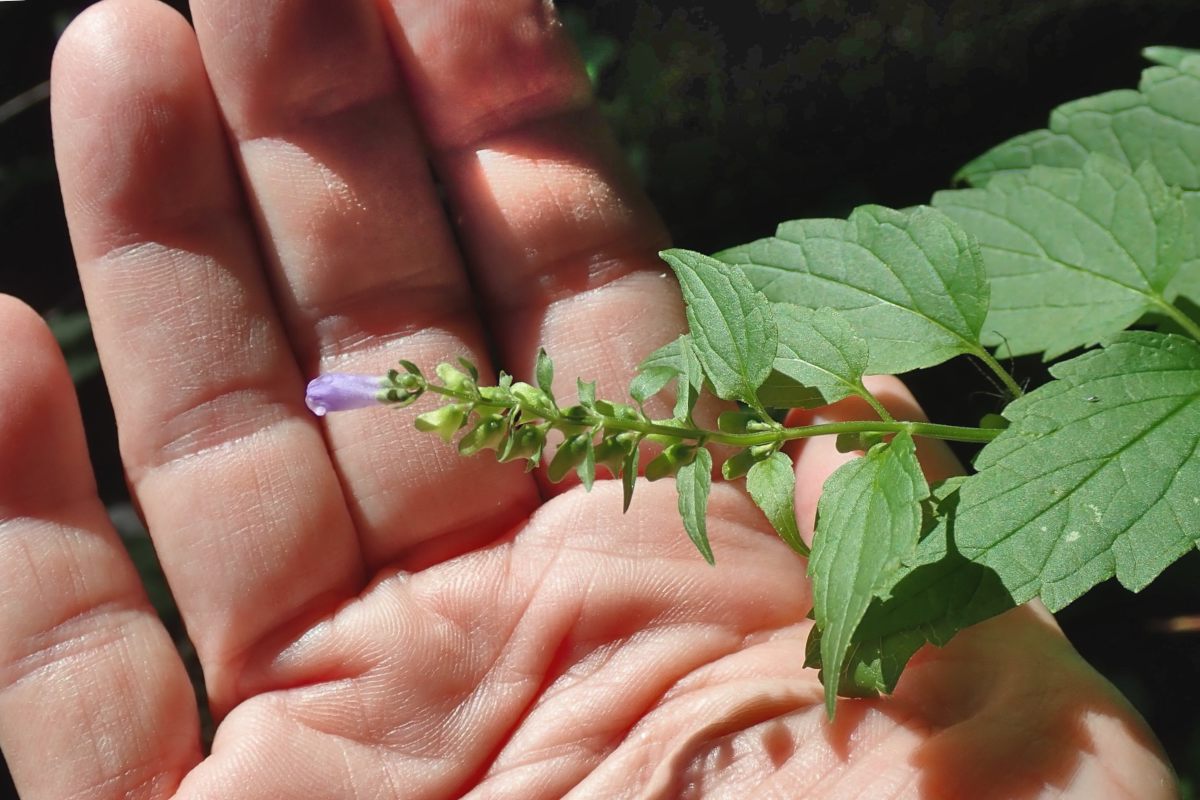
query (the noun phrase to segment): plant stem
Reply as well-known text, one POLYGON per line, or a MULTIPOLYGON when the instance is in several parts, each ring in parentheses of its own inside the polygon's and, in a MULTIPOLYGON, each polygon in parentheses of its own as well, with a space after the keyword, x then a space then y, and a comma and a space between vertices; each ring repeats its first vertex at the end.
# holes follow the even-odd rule
POLYGON ((1158 304, 1160 308, 1168 317, 1182 328, 1195 340, 1200 341, 1200 326, 1185 313, 1174 305, 1160 298, 1158 304))
POLYGON ((879 416, 880 419, 887 422, 894 421, 891 415, 879 400, 868 390, 863 387, 863 392, 860 396, 864 399, 879 416))
POLYGON ((671 426, 642 421, 602 418, 605 429, 617 431, 634 431, 646 434, 700 440, 740 447, 748 447, 824 435, 834 435, 846 433, 896 433, 907 431, 913 436, 974 443, 987 443, 1002 432, 998 430, 917 422, 869 420, 827 423, 740 434, 671 426))
MULTIPOLYGON (((845 433, 897 433, 906 431, 914 436, 972 443, 987 443, 1000 434, 1001 430, 938 424, 934 423, 887 420, 871 420, 828 423, 787 428, 781 427, 748 433, 731 433, 679 426, 662 421, 608 417, 593 413, 585 419, 569 419, 563 416, 547 419, 553 424, 601 426, 608 431, 631 431, 647 435, 716 443, 743 448, 823 435, 835 435, 845 433)), ((461 401, 476 402, 479 398, 472 392, 451 389, 433 384, 427 384, 428 391, 461 401)), ((514 408, 519 405, 515 400, 509 405, 514 408)))
POLYGON ((986 349, 981 347, 975 354, 1001 381, 1010 394, 1013 399, 1021 397, 1025 392, 1016 381, 986 349))

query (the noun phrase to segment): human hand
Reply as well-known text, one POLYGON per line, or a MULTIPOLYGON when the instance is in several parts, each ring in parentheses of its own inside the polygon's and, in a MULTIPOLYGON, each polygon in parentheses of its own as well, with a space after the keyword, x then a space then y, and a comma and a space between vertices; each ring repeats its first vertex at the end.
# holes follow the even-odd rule
MULTIPOLYGON (((921 652, 891 699, 843 702, 828 725, 816 676, 802 667, 809 600, 804 564, 771 533, 738 487, 716 486, 709 510, 717 568, 706 566, 681 530, 670 485, 644 485, 625 516, 611 481, 562 493, 516 466, 460 457, 411 428, 412 411, 374 410, 316 421, 303 406, 304 379, 323 371, 380 372, 401 356, 428 365, 461 355, 526 373, 543 342, 565 378, 598 378, 603 395, 618 396, 639 358, 683 329, 677 291, 654 255, 666 236, 589 107, 587 82, 546 2, 198 0, 194 7, 198 38, 176 14, 150 0, 104 0, 70 27, 55 58, 53 94, 56 146, 73 240, 119 424, 126 471, 202 663, 218 729, 210 757, 203 758, 191 685, 95 495, 70 382, 44 326, 11 299, 0 306, 0 381, 11 389, 0 400, 0 741, 24 799, 91 797, 255 798, 860 797, 1170 796, 1172 779, 1148 731, 1127 704, 1073 652, 1047 615, 1026 607, 965 632, 946 648, 921 652), (426 167, 429 158, 445 188, 454 232, 426 167)), ((812 440, 798 453, 798 509, 809 530, 818 486, 841 459, 829 441, 812 440)), ((919 413, 895 382, 878 389, 897 415, 919 413)), ((954 468, 944 451, 930 448, 924 462, 934 478, 954 468)))

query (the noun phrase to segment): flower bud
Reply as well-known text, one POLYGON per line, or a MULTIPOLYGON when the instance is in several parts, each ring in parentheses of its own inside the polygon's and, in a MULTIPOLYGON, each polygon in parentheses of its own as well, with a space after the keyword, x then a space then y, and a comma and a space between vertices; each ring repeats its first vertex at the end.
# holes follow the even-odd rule
POLYGON ((556 426, 566 434, 580 433, 591 428, 595 421, 591 411, 582 405, 574 405, 562 410, 561 419, 556 426))
POLYGON ((491 414, 483 417, 477 425, 460 440, 458 448, 461 455, 467 456, 472 455, 484 449, 496 449, 502 442, 506 433, 508 420, 500 414, 491 414))
POLYGON ((524 413, 542 418, 548 418, 554 415, 554 406, 549 397, 544 391, 524 382, 516 382, 510 389, 511 395, 517 399, 524 413))
POLYGON ((308 383, 306 395, 306 405, 316 416, 323 416, 330 411, 340 411, 367 407, 388 401, 382 379, 377 376, 333 373, 319 376, 308 383))
POLYGON ((469 391, 473 389, 475 384, 473 380, 466 374, 462 372, 449 363, 439 363, 436 368, 436 373, 446 388, 456 391, 469 391))
POLYGON ((543 447, 545 443, 547 426, 526 424, 512 430, 500 450, 498 460, 504 462, 525 459, 534 465, 540 460, 543 447))
POLYGON ((747 424, 753 421, 757 421, 758 417, 752 412, 739 410, 737 411, 727 411, 720 414, 717 421, 718 430, 725 433, 739 434, 743 434, 747 432, 747 424))
POLYGON ((418 430, 435 433, 444 441, 449 443, 465 423, 469 410, 469 406, 465 404, 451 404, 419 415, 414 422, 418 430))
POLYGON ((636 432, 628 431, 604 437, 595 447, 595 460, 598 465, 603 465, 615 479, 619 475, 630 452, 637 447, 638 436, 636 432))
POLYGON ((758 448, 750 448, 737 453, 725 461, 722 466, 722 475, 727 480, 734 480, 745 476, 754 465, 762 460, 762 456, 754 452, 758 448))
POLYGON ((665 477, 674 476, 680 468, 689 464, 696 458, 697 445, 677 443, 668 446, 655 458, 647 465, 645 474, 647 481, 654 481, 665 477))
POLYGON ((583 462, 586 457, 588 447, 592 446, 591 433, 581 433, 568 437, 559 447, 551 461, 547 471, 547 475, 550 481, 556 483, 560 481, 573 469, 583 462))

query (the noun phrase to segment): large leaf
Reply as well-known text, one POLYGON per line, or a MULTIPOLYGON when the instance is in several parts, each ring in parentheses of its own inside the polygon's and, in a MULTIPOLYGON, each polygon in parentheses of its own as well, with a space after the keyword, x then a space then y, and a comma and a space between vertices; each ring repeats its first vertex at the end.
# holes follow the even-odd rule
POLYGON ((1090 154, 1099 153, 1121 161, 1132 169, 1146 162, 1153 163, 1169 185, 1200 190, 1200 53, 1165 48, 1151 48, 1145 55, 1162 64, 1144 70, 1138 90, 1113 91, 1063 104, 1052 112, 1048 128, 1020 135, 1001 144, 962 167, 956 178, 981 187, 999 175, 1022 171, 1036 165, 1080 168, 1090 154))
POLYGON ((1053 381, 1012 403, 1004 412, 1012 425, 983 449, 975 462, 979 472, 961 485, 954 540, 961 555, 995 572, 1018 604, 1038 595, 1052 611, 1061 608, 1098 583, 1114 575, 1127 588, 1137 591, 1200 541, 1200 419, 1200 345, 1189 338, 1143 331, 1122 333, 1107 346, 1052 367, 1053 381))
POLYGON ((978 249, 958 224, 940 212, 925 206, 906 213, 877 206, 856 208, 848 220, 800 220, 782 223, 774 236, 716 254, 723 261, 740 265, 755 286, 774 301, 792 303, 815 309, 826 307, 840 311, 855 331, 870 342, 868 373, 898 373, 937 364, 959 354, 984 352, 978 338, 987 312, 988 290, 978 249))
POLYGON ((874 598, 886 597, 900 574, 902 559, 911 554, 917 544, 922 522, 921 502, 929 492, 918 463, 912 438, 906 433, 900 433, 891 442, 873 447, 865 456, 846 463, 827 479, 818 506, 818 519, 809 569, 813 582, 814 614, 820 638, 820 653, 827 710, 832 717, 844 663, 853 644, 856 629, 874 598))
MULTIPOLYGON (((933 490, 926 525, 932 529, 921 541, 916 550, 904 563, 887 597, 873 600, 857 629, 841 675, 841 694, 845 696, 869 696, 892 692, 905 666, 914 653, 927 642, 940 646, 945 645, 959 630, 1013 608, 1013 600, 993 570, 967 560, 956 549, 954 535, 958 498, 957 489, 965 478, 957 477, 944 482, 933 490)), ((811 666, 820 666, 819 655, 811 666)))
POLYGON ((815 310, 788 303, 775 303, 772 308, 779 330, 779 345, 774 365, 774 371, 816 391, 819 397, 814 405, 830 404, 852 395, 864 396, 868 394, 861 381, 868 367, 869 355, 867 342, 859 337, 840 313, 827 308, 815 310))
MULTIPOLYGON (((1153 164, 1168 185, 1184 188, 1183 200, 1193 219, 1200 219, 1200 52, 1177 48, 1155 47, 1144 50, 1145 57, 1159 65, 1144 70, 1138 91, 1118 90, 1067 103, 1052 111, 1049 128, 1026 133, 1001 144, 962 167, 955 179, 983 187, 996 177, 1022 171, 1035 166, 1082 167, 1090 154, 1103 154, 1126 164, 1132 169, 1144 163, 1153 164)), ((1169 294, 1181 294, 1200 302, 1200 237, 1195 238, 1185 259, 1188 268, 1180 271, 1169 294)))
POLYGON ((685 304, 693 350, 716 394, 723 399, 753 402, 758 388, 770 373, 777 348, 778 336, 777 329, 766 298, 753 288, 743 273, 717 260, 698 253, 675 249, 659 254, 673 269, 680 283, 685 304))
POLYGON ((1146 312, 1168 310, 1168 289, 1190 248, 1189 218, 1179 192, 1168 188, 1150 163, 1132 172, 1122 164, 1103 156, 1092 156, 1080 170, 1036 167, 1026 172, 997 176, 983 189, 938 192, 932 202, 979 239, 992 289, 991 306, 984 332, 984 343, 1003 346, 1014 355, 1044 352, 1048 360, 1074 348, 1093 344, 1133 323, 1146 312))

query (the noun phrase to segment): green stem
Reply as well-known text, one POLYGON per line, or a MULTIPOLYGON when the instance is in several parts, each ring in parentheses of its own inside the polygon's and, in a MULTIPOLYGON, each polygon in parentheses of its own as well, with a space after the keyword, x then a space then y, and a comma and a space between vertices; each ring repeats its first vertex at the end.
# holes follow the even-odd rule
POLYGON ((986 349, 981 347, 975 354, 1002 382, 1010 394, 1013 399, 1019 398, 1024 394, 1023 390, 1015 380, 986 349))
POLYGON ((1165 314, 1182 328, 1194 339, 1200 342, 1200 326, 1185 313, 1174 305, 1160 298, 1157 303, 1161 309, 1165 314))
MULTIPOLYGON (((634 431, 642 434, 723 444, 743 448, 816 436, 849 433, 897 433, 906 431, 914 436, 972 443, 987 443, 1000 434, 1001 430, 938 424, 934 423, 887 420, 837 422, 787 428, 783 427, 748 433, 729 433, 665 424, 651 420, 623 419, 592 415, 584 420, 567 420, 564 416, 549 420, 552 424, 559 423, 598 425, 609 431, 634 431)), ((426 390, 469 403, 478 398, 471 392, 454 390, 429 383, 426 390)))
POLYGON ((878 415, 881 420, 888 422, 894 421, 891 415, 879 400, 868 390, 860 384, 862 391, 860 395, 871 407, 878 415))
POLYGON ((635 431, 650 435, 659 435, 698 440, 702 438, 710 442, 740 447, 746 447, 824 435, 836 435, 846 433, 896 433, 907 431, 913 436, 974 443, 986 443, 999 436, 1000 430, 947 425, 923 422, 891 421, 854 421, 818 424, 750 433, 738 434, 679 427, 635 420, 606 419, 603 423, 606 429, 617 431, 635 431))

